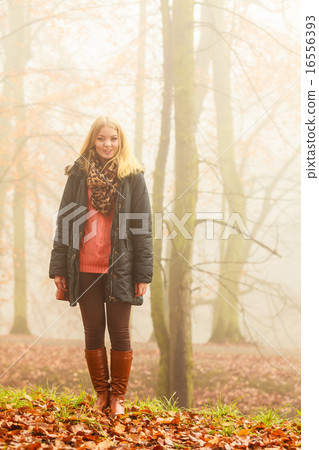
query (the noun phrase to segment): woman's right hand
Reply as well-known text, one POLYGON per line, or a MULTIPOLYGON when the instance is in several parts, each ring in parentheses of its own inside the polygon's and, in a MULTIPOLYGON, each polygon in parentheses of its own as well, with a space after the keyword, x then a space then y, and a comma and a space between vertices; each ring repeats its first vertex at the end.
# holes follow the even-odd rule
POLYGON ((66 277, 58 275, 55 275, 54 277, 54 281, 56 286, 59 290, 63 288, 64 289, 68 288, 67 287, 66 282, 66 277))

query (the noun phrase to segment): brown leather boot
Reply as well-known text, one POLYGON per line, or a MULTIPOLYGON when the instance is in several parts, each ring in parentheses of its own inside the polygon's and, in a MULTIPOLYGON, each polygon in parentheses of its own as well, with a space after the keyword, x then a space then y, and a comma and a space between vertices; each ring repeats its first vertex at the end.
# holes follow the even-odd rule
POLYGON ((106 350, 104 346, 100 348, 91 350, 85 350, 85 355, 92 383, 95 390, 97 394, 96 406, 101 412, 108 407, 109 401, 109 389, 110 385, 109 380, 109 372, 108 368, 106 350))
POLYGON ((124 414, 124 398, 130 374, 132 360, 133 358, 133 351, 115 351, 111 349, 111 388, 109 402, 111 415, 115 415, 124 414))

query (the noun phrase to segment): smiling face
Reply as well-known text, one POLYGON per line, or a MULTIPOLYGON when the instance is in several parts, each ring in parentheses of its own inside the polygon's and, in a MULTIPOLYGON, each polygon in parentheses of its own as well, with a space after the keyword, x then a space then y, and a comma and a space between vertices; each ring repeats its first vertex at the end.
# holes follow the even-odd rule
POLYGON ((117 153, 119 149, 119 142, 118 133, 115 129, 108 126, 103 126, 100 130, 97 137, 95 141, 95 145, 96 151, 100 158, 103 163, 110 159, 114 157, 117 153))

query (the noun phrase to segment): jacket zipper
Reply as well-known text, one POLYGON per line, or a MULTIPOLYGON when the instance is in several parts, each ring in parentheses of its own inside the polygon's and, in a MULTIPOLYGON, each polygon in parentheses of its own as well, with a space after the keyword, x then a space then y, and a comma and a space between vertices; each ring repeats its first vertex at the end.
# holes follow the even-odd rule
MULTIPOLYGON (((112 253, 112 258, 111 265, 112 263, 111 270, 111 285, 110 294, 111 294, 109 299, 110 299, 112 302, 114 298, 112 294, 113 294, 113 274, 114 260, 114 256, 116 245, 117 232, 118 220, 118 214, 117 216, 118 210, 118 201, 119 195, 117 195, 117 197, 115 207, 115 235, 113 247, 111 251, 112 253)), ((111 242, 111 246, 112 248, 112 244, 111 242)))

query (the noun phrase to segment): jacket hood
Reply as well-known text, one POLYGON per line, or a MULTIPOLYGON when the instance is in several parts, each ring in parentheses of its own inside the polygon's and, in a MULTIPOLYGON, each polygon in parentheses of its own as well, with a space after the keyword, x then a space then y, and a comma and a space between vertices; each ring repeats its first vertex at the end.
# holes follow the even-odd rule
POLYGON ((69 175, 73 174, 80 175, 84 173, 85 173, 85 171, 82 162, 82 157, 77 158, 72 164, 65 166, 64 173, 65 175, 69 175))

